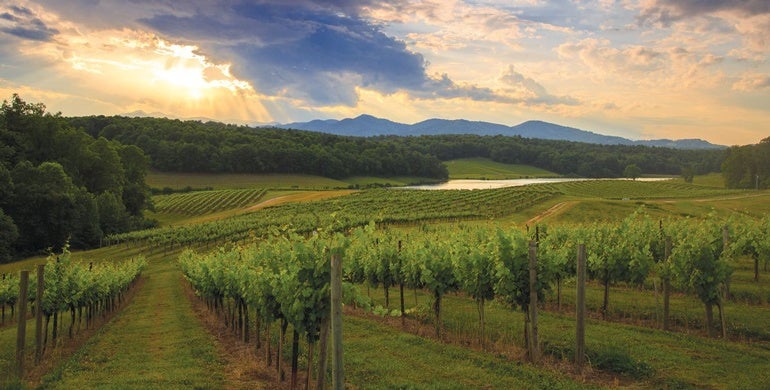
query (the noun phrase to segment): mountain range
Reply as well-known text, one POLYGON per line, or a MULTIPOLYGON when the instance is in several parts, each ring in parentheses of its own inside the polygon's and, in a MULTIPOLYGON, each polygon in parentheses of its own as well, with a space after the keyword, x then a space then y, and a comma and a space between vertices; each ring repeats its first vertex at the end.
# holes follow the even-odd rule
POLYGON ((340 120, 314 120, 307 122, 297 122, 270 126, 282 128, 304 130, 351 136, 371 136, 386 135, 409 136, 448 134, 466 134, 516 136, 554 140, 561 140, 599 144, 616 145, 638 145, 684 149, 711 149, 724 148, 724 146, 712 144, 704 140, 696 139, 687 139, 673 140, 667 139, 645 140, 633 140, 621 137, 604 135, 584 130, 541 121, 528 121, 514 126, 510 126, 482 121, 431 119, 409 125, 367 115, 361 115, 355 118, 348 118, 340 120))

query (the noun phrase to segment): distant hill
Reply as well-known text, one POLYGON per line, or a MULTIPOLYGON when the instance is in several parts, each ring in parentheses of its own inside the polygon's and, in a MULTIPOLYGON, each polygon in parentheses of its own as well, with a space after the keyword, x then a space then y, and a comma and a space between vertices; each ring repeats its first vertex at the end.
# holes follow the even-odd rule
POLYGON ((696 139, 670 140, 666 139, 650 140, 632 140, 621 137, 604 135, 579 129, 541 121, 528 121, 514 126, 510 126, 482 121, 431 119, 409 125, 367 115, 361 115, 355 118, 348 118, 340 120, 315 120, 308 122, 299 122, 277 125, 277 127, 321 132, 341 135, 356 136, 394 135, 403 136, 411 135, 464 134, 516 136, 553 140, 562 140, 597 144, 616 145, 638 145, 685 149, 719 149, 725 146, 712 144, 704 140, 696 139))

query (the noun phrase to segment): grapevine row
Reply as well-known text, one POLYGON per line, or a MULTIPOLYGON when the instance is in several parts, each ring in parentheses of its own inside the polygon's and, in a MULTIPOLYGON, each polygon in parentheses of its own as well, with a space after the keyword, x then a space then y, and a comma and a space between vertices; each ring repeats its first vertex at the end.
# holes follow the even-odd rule
POLYGON ((371 220, 383 224, 406 224, 433 221, 454 221, 474 219, 493 219, 512 213, 553 197, 553 192, 509 188, 489 190, 425 191, 384 189, 358 192, 348 196, 301 204, 288 204, 267 208, 243 215, 218 221, 179 227, 169 227, 133 232, 109 237, 109 242, 146 241, 155 246, 173 245, 185 245, 226 240, 234 241, 243 240, 251 236, 264 237, 276 229, 289 228, 301 233, 307 233, 320 226, 333 226, 340 231, 365 225, 371 220))
POLYGON ((188 215, 202 215, 208 213, 225 210, 249 206, 258 202, 265 194, 267 190, 261 189, 230 189, 228 190, 217 190, 194 192, 179 194, 163 195, 154 197, 155 208, 157 212, 166 213, 174 213, 188 215))

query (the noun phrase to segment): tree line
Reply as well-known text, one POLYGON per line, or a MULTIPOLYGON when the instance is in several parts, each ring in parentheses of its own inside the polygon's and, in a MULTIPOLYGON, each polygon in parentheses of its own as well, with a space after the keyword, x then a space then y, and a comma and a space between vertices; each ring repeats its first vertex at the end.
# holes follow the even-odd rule
POLYGON ((68 240, 74 248, 96 246, 105 235, 148 226, 143 217, 143 211, 149 203, 149 189, 145 183, 145 177, 150 161, 140 148, 101 137, 95 138, 75 128, 61 115, 48 113, 43 103, 27 103, 14 93, 10 101, 4 100, 0 109, 0 262, 7 262, 17 255, 35 253, 47 248, 62 247, 68 240))
POLYGON ((343 178, 353 176, 377 176, 382 177, 407 176, 440 179, 448 179, 448 171, 441 161, 433 155, 419 151, 398 139, 375 139, 359 137, 346 137, 313 132, 272 128, 255 128, 211 122, 188 121, 154 118, 139 118, 91 116, 69 119, 72 125, 83 129, 93 137, 103 137, 139 147, 149 155, 154 169, 173 172, 250 173, 293 173, 318 175, 333 178, 343 178))
POLYGON ((757 144, 741 146, 733 146, 726 151, 726 156, 722 165, 722 172, 725 182, 725 186, 729 188, 760 189, 766 189, 770 184, 770 137, 764 139, 757 144))
POLYGON ((215 122, 185 121, 168 119, 91 116, 68 119, 74 127, 82 128, 93 137, 103 137, 139 147, 151 157, 153 168, 164 171, 193 172, 274 173, 303 173, 338 178, 360 175, 381 176, 414 176, 446 180, 448 173, 442 161, 461 158, 484 157, 498 162, 531 165, 569 176, 592 177, 623 177, 625 168, 634 164, 644 173, 679 175, 685 172, 700 174, 719 171, 724 157, 724 150, 682 150, 658 147, 614 145, 605 145, 504 136, 455 135, 351 137, 305 131, 230 125, 215 122))

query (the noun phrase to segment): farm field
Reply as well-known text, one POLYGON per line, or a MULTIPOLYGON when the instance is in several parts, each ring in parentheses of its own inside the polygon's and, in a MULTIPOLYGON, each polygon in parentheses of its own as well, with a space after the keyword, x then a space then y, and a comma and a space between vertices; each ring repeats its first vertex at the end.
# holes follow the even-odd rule
MULTIPOLYGON (((220 190, 164 195, 169 204, 157 208, 157 216, 170 215, 186 226, 168 227, 113 238, 118 244, 92 251, 72 253, 76 260, 100 262, 144 254, 148 260, 144 283, 131 303, 69 359, 62 357, 62 363, 38 380, 47 388, 67 388, 120 383, 129 389, 159 385, 172 388, 237 388, 247 386, 273 388, 275 379, 264 373, 263 351, 247 353, 248 365, 241 365, 224 349, 222 338, 208 331, 185 294, 185 285, 176 258, 188 246, 203 254, 222 246, 232 248, 231 242, 247 243, 278 229, 310 232, 317 228, 351 228, 375 221, 404 235, 420 235, 422 231, 451 226, 489 226, 507 229, 601 221, 616 222, 641 209, 654 219, 745 216, 759 219, 769 212, 768 192, 729 191, 719 187, 671 182, 588 182, 549 184, 513 189, 435 192, 386 189, 340 192, 331 197, 315 195, 334 191, 273 191, 271 186, 253 185, 251 190, 234 190, 240 186, 233 176, 211 186, 220 190)), ((409 328, 401 328, 399 319, 354 309, 345 312, 346 379, 356 388, 583 388, 606 387, 655 388, 753 388, 769 381, 764 368, 770 359, 767 324, 770 319, 770 278, 765 273, 754 283, 752 263, 744 256, 734 264, 731 287, 732 299, 726 306, 730 341, 712 340, 705 336, 702 304, 691 294, 680 293, 672 296, 673 333, 659 330, 659 297, 651 280, 639 287, 612 285, 609 318, 601 320, 602 285, 590 282, 586 302, 592 315, 586 330, 591 369, 583 376, 572 375, 570 359, 574 341, 574 280, 566 279, 562 287, 562 309, 557 311, 554 292, 549 290, 541 317, 541 340, 547 360, 538 366, 523 362, 523 313, 492 301, 487 306, 487 352, 478 346, 478 313, 474 299, 458 292, 446 295, 441 325, 446 333, 438 340, 422 327, 432 330, 431 297, 425 290, 407 291, 409 328)), ((384 303, 382 288, 367 287, 365 283, 358 286, 361 295, 373 298, 375 310, 384 303)), ((16 264, 0 265, 0 273, 14 272, 45 260, 38 258, 16 264)), ((0 328, 0 345, 12 344, 9 327, 0 328)), ((390 291, 390 310, 397 309, 397 288, 390 291)), ((299 366, 306 365, 304 345, 299 366)), ((198 187, 186 177, 183 186, 198 187)), ((10 358, 0 356, 0 367, 10 358)))

